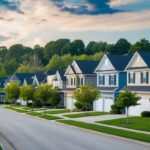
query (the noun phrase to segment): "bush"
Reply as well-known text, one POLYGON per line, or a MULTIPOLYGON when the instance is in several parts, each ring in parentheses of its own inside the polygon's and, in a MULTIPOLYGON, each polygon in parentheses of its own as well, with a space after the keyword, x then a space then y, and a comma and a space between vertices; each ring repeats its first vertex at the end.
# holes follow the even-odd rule
POLYGON ((113 105, 111 105, 111 109, 110 113, 113 114, 121 114, 121 108, 116 106, 115 104, 113 105))
POLYGON ((141 114, 142 117, 150 117, 150 111, 143 111, 141 114))
MULTIPOLYGON (((74 105, 75 105, 76 108, 80 111, 85 111, 86 109, 82 103, 78 101, 76 101, 74 105)), ((90 104, 87 109, 88 111, 92 110, 93 106, 92 108, 92 104, 90 104)))

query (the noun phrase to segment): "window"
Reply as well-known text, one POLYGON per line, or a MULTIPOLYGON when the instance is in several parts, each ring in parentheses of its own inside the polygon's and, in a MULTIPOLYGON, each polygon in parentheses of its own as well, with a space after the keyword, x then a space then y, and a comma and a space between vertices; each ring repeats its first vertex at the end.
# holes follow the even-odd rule
POLYGON ((74 87, 76 84, 76 80, 77 79, 73 78, 74 82, 74 87))
POLYGON ((135 83, 135 73, 129 73, 128 76, 128 83, 135 83))
POLYGON ((116 85, 116 75, 109 75, 109 85, 116 85))
POLYGON ((99 78, 99 85, 105 85, 105 76, 104 75, 100 75, 99 78))
POLYGON ((148 83, 149 81, 149 72, 141 72, 141 83, 148 83))
POLYGON ((71 85, 75 84, 74 83, 73 78, 71 78, 71 85))
POLYGON ((84 84, 84 80, 82 76, 80 79, 80 85, 83 85, 84 84))

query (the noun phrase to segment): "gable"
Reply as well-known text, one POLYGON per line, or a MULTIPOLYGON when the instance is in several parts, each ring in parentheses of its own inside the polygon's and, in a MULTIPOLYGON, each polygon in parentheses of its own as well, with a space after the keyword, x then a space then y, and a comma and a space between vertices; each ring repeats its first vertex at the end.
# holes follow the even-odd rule
POLYGON ((74 74, 74 72, 71 66, 69 65, 65 73, 65 75, 70 75, 74 74))
POLYGON ((108 70, 112 71, 110 70, 115 70, 115 69, 110 61, 106 55, 105 55, 100 62, 97 68, 96 67, 96 72, 101 71, 110 71, 108 70))
POLYGON ((137 53, 135 53, 135 54, 132 58, 128 65, 127 65, 126 69, 133 68, 147 67, 147 65, 140 55, 137 53))
POLYGON ((75 60, 72 64, 73 69, 74 69, 77 74, 81 74, 82 72, 79 67, 77 63, 76 62, 75 60))

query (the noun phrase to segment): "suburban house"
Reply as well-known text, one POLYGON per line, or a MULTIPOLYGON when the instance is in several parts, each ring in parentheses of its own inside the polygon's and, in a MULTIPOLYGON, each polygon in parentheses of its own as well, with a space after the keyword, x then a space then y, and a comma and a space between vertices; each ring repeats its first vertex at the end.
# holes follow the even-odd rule
POLYGON ((125 69, 127 73, 127 86, 123 88, 126 89, 127 89, 133 92, 137 93, 138 96, 142 98, 141 99, 139 102, 139 105, 132 107, 129 110, 129 115, 141 115, 141 112, 146 111, 150 111, 150 52, 146 52, 140 51, 135 53, 125 69))
POLYGON ((55 76, 56 72, 56 70, 49 70, 46 72, 47 76, 47 82, 49 85, 53 85, 53 80, 55 76))
POLYGON ((32 79, 35 74, 33 73, 14 73, 9 79, 5 81, 5 86, 6 86, 11 82, 18 82, 18 83, 20 86, 25 85, 31 84, 33 80, 34 79, 32 79))
POLYGON ((94 87, 96 87, 96 73, 95 75, 94 71, 97 66, 99 62, 99 61, 78 60, 74 60, 72 64, 68 66, 68 67, 65 73, 66 79, 66 89, 64 90, 65 96, 65 105, 67 109, 73 109, 74 107, 75 99, 72 98, 72 95, 75 89, 82 85, 90 85, 94 87))
POLYGON ((37 73, 39 74, 35 74, 33 77, 32 85, 35 87, 39 86, 39 85, 47 83, 47 74, 45 73, 37 73))
POLYGON ((61 97, 61 103, 64 107, 64 99, 65 95, 64 97, 64 91, 62 90, 66 88, 66 77, 64 76, 65 72, 65 70, 59 70, 57 71, 56 72, 56 73, 54 77, 52 82, 54 87, 57 87, 61 97))
POLYGON ((93 110, 97 111, 101 111, 108 112, 111 110, 111 105, 113 105, 116 97, 119 93, 119 92, 127 83, 127 73, 124 71, 132 56, 130 55, 117 55, 105 54, 96 69, 95 72, 97 75, 97 86, 99 89, 101 93, 101 95, 99 99, 94 102, 93 106, 93 110))

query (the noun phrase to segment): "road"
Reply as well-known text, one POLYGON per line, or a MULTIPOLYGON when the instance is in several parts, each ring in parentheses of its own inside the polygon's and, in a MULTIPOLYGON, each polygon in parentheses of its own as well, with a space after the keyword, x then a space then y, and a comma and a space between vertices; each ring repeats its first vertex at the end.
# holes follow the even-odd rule
MULTIPOLYGON (((102 134, 97 134, 77 129, 59 124, 56 123, 52 121, 43 120, 36 118, 17 113, 10 110, 6 110, 2 108, 0 108, 0 136, 2 135, 8 141, 14 149, 15 150, 111 150, 149 150, 150 148, 150 147, 141 144, 115 138, 110 136, 106 136, 102 134)), ((10 148, 6 147, 6 150, 11 150, 10 148)))

